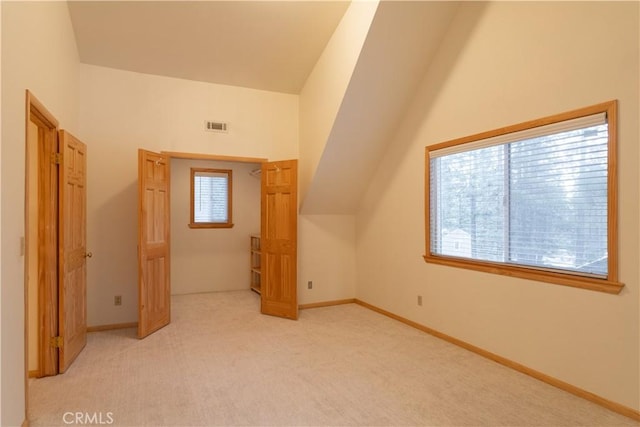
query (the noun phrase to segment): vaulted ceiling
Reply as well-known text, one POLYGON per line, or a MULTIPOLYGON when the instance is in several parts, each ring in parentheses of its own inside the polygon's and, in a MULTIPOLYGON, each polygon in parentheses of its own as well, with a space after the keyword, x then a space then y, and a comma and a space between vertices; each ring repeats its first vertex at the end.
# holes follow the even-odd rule
POLYGON ((303 201, 302 212, 317 214, 352 214, 356 212, 363 194, 367 189, 372 176, 381 163, 386 148, 392 141, 420 84, 446 33, 459 5, 459 2, 423 1, 381 1, 378 6, 332 127, 319 162, 303 201))
POLYGON ((75 34, 81 62, 113 68, 185 79, 289 93, 299 93, 314 65, 349 5, 349 1, 69 1, 68 6, 75 34))
MULTIPOLYGON (((263 1, 68 1, 81 62, 96 65, 144 73, 236 86, 295 94, 300 92, 350 5, 349 1, 301 0, 263 1)), ((304 191, 301 212, 309 214, 354 214, 361 198, 413 96, 439 46, 458 7, 458 2, 382 0, 378 3, 334 120, 323 144, 322 154, 304 191)))

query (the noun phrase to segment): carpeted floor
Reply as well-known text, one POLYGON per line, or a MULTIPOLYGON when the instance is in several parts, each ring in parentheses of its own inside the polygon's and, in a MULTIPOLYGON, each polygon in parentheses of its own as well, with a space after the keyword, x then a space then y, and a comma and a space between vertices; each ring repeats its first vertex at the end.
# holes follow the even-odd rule
POLYGON ((634 421, 490 361, 355 304, 304 310, 298 322, 259 315, 259 296, 249 291, 173 296, 172 324, 143 340, 136 340, 134 328, 89 334, 87 347, 64 375, 30 381, 30 426, 71 425, 81 421, 89 424, 151 426, 239 425, 390 426, 611 426, 640 425, 634 421))

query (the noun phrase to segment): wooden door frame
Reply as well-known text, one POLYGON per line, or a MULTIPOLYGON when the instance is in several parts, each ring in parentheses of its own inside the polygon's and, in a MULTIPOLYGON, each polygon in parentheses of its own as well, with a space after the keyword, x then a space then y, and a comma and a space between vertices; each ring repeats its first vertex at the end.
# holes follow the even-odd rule
MULTIPOLYGON (((165 151, 161 151, 158 153, 167 157, 168 165, 167 165, 170 176, 171 174, 171 160, 175 159, 180 160, 203 160, 218 161, 240 163, 249 163, 262 164, 268 162, 267 158, 244 157, 221 155, 198 153, 166 151, 165 151)), ((169 209, 171 209, 172 198, 169 196, 169 209)), ((171 217, 170 215, 168 226, 171 227, 171 217)), ((171 300, 169 297, 169 305, 171 305, 171 300)), ((171 242, 170 244, 169 251, 171 250, 171 242)), ((170 183, 168 187, 172 187, 170 183)))
MULTIPOLYGON (((244 163, 256 163, 260 165, 262 170, 268 164, 280 162, 288 162, 291 160, 277 160, 271 162, 266 158, 239 157, 219 155, 178 152, 161 151, 160 154, 167 157, 169 172, 170 173, 172 159, 204 160, 222 161, 244 163)), ((295 312, 284 314, 278 310, 273 311, 271 306, 271 312, 265 311, 265 296, 261 292, 261 312, 264 314, 271 314, 287 318, 298 319, 297 284, 297 219, 296 220, 296 229, 293 237, 296 241, 295 248, 295 273, 294 288, 295 312)), ((261 198, 260 202, 261 208, 261 215, 260 232, 263 239, 263 214, 262 214, 264 199, 262 194, 264 190, 265 181, 265 177, 261 176, 261 198)), ((297 204, 298 196, 297 192, 298 188, 297 182, 298 182, 297 170, 298 160, 295 159, 296 176, 294 180, 296 193, 295 196, 296 205, 294 209, 297 218, 299 207, 297 204)), ((266 264, 262 258, 263 269, 266 264)), ((169 218, 169 228, 171 225, 171 218, 169 218)), ((264 258, 265 253, 261 254, 264 258)), ((171 303, 169 298, 169 305, 171 303)))
MULTIPOLYGON (((29 255, 29 239, 34 230, 30 230, 29 223, 29 186, 31 180, 36 179, 40 187, 41 175, 39 169, 32 171, 29 165, 29 153, 32 148, 29 143, 30 137, 29 123, 33 122, 47 133, 44 138, 50 138, 57 146, 57 134, 59 126, 59 122, 29 90, 27 89, 25 107, 25 182, 24 229, 23 254, 25 259, 24 266, 24 329, 25 397, 25 420, 28 420, 28 413, 29 401, 28 397, 29 359, 29 268, 32 261, 29 255)), ((57 303, 53 304, 49 297, 57 295, 57 289, 41 289, 45 286, 38 279, 38 316, 39 346, 38 355, 39 365, 38 370, 41 375, 44 361, 53 364, 57 372, 57 364, 48 359, 44 350, 45 344, 50 342, 52 329, 57 329, 58 308, 57 303), (50 310, 50 316, 45 316, 45 309, 50 310)), ((54 278, 56 285, 58 280, 57 273, 57 240, 51 248, 56 255, 56 272, 54 278)), ((55 209, 56 219, 54 224, 49 224, 56 234, 58 230, 57 217, 57 205, 55 209)), ((40 138, 38 138, 37 150, 39 159, 41 154, 40 138)), ((51 195, 57 204, 58 194, 57 189, 51 195)), ((42 268, 39 262, 38 276, 42 268)), ((41 207, 39 205, 38 210, 39 219, 41 207)), ((40 259, 40 248, 38 257, 40 259)))

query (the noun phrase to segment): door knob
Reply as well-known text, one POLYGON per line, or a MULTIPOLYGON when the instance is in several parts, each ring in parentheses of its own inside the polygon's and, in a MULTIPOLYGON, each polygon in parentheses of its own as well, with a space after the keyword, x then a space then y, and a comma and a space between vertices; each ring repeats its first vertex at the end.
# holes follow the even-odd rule
POLYGON ((92 256, 92 252, 88 252, 84 254, 85 258, 91 258, 92 256))

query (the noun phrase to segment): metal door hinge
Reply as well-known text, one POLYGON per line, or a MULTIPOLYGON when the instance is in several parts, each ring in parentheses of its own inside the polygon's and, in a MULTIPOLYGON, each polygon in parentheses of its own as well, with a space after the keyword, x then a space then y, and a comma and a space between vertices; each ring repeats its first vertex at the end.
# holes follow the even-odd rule
POLYGON ((63 338, 60 336, 55 336, 57 337, 52 337, 50 341, 51 347, 56 348, 62 348, 63 344, 63 338))
POLYGON ((59 153, 52 153, 51 156, 51 162, 59 165, 61 162, 61 154, 59 153))

